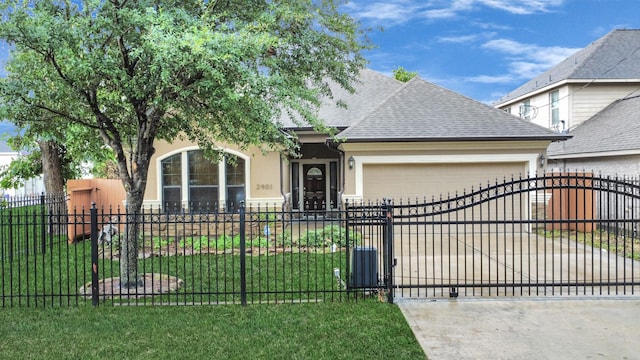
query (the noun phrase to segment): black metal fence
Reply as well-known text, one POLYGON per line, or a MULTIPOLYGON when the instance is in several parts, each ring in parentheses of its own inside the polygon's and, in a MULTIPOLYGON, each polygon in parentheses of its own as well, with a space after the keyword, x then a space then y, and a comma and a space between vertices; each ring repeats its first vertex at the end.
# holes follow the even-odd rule
MULTIPOLYGON (((2 289, 1 306, 49 306, 183 304, 231 304, 341 301, 373 296, 384 285, 379 281, 378 262, 381 257, 378 223, 357 220, 359 216, 372 217, 372 211, 340 210, 325 214, 284 211, 280 205, 246 208, 242 206, 236 212, 198 213, 164 213, 157 209, 146 209, 138 214, 128 214, 121 209, 71 209, 67 214, 65 197, 43 197, 38 202, 5 207, 0 212, 0 285, 2 289), (136 272, 137 284, 126 286, 121 281, 121 262, 123 243, 129 227, 138 228, 135 250, 138 258, 136 272)), ((380 217, 382 212, 379 206, 375 216, 380 217)))
POLYGON ((410 203, 397 201, 393 206, 394 259, 397 263, 392 280, 396 296, 407 298, 452 297, 613 295, 634 295, 640 293, 640 235, 638 231, 640 223, 640 184, 637 178, 600 177, 584 173, 548 174, 537 177, 507 179, 449 196, 410 203))
POLYGON ((640 208, 640 183, 635 179, 599 177, 588 174, 549 174, 537 177, 509 179, 437 199, 409 202, 397 200, 376 204, 346 204, 342 210, 314 212, 283 210, 280 204, 261 207, 234 207, 234 212, 163 212, 159 209, 146 209, 138 214, 129 214, 119 209, 67 209, 66 199, 58 195, 3 204, 0 208, 1 306, 55 306, 177 304, 234 304, 338 301, 375 296, 392 303, 395 298, 591 295, 635 295, 640 293, 640 208), (122 264, 124 239, 134 248, 135 280, 131 285, 122 264))

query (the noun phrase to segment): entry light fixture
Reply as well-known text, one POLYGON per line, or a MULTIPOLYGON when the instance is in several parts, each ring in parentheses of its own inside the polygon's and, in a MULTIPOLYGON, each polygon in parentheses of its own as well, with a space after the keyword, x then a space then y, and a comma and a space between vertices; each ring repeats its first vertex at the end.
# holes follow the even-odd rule
POLYGON ((544 167, 546 159, 544 155, 545 154, 540 154, 539 159, 538 157, 539 162, 539 166, 542 167, 544 167))
POLYGON ((348 160, 348 163, 349 169, 353 169, 353 168, 355 164, 355 160, 352 155, 348 160))

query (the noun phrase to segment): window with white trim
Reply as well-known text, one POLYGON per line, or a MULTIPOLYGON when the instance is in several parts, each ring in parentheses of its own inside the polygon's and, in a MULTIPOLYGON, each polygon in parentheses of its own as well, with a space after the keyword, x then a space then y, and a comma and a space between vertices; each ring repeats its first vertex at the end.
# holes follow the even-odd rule
POLYGON ((549 92, 550 114, 550 127, 559 131, 564 130, 560 128, 560 121, 559 90, 557 90, 550 93, 549 92))
POLYGON ((225 155, 219 163, 215 163, 205 158, 201 150, 190 150, 169 156, 161 161, 161 193, 164 212, 180 212, 185 205, 189 211, 200 212, 216 211, 222 207, 232 211, 236 209, 241 201, 245 200, 246 179, 245 160, 235 156, 231 162, 225 155))
POLYGON ((531 106, 529 98, 520 105, 519 110, 519 117, 525 120, 532 120, 531 111, 531 106))

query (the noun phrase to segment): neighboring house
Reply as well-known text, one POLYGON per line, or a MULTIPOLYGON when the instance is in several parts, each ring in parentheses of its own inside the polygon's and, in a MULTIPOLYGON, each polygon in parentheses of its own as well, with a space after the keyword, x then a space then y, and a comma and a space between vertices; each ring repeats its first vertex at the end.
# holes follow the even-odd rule
POLYGON ((594 171, 599 174, 608 176, 625 175, 637 177, 640 173, 640 95, 616 101, 571 131, 572 138, 564 142, 551 144, 548 150, 549 165, 551 167, 563 170, 569 169, 594 171))
POLYGON ((628 30, 614 30, 544 73, 521 86, 494 103, 495 107, 519 116, 524 119, 560 132, 569 133, 573 138, 567 142, 551 145, 548 155, 548 170, 570 171, 583 170, 612 175, 636 175, 640 173, 639 163, 640 141, 631 137, 640 123, 635 96, 640 94, 640 29, 628 30))
POLYGON ((231 144, 220 144, 222 150, 236 156, 236 162, 213 164, 205 160, 195 144, 178 140, 172 143, 160 141, 155 144, 156 150, 151 162, 145 200, 147 206, 162 206, 168 210, 176 204, 182 208, 196 210, 205 203, 231 204, 243 199, 248 205, 284 203, 293 209, 312 211, 327 211, 341 206, 344 201, 376 201, 384 197, 415 200, 442 194, 467 191, 480 185, 515 176, 536 174, 540 169, 539 161, 551 142, 565 140, 566 136, 521 119, 418 78, 402 83, 372 70, 362 70, 354 95, 337 88, 334 94, 336 99, 341 99, 347 104, 347 109, 338 107, 328 101, 319 110, 319 115, 329 125, 339 129, 338 141, 333 141, 309 128, 294 125, 291 121, 283 120, 284 130, 297 133, 300 143, 301 158, 286 158, 278 153, 263 154, 258 150, 241 151, 231 144))
MULTIPOLYGON (((4 197, 8 196, 11 197, 19 196, 17 197, 37 195, 44 193, 44 184, 42 178, 39 177, 34 179, 30 179, 24 182, 23 185, 16 189, 1 189, 1 195, 4 197)), ((19 152, 12 149, 3 141, 0 141, 0 168, 8 167, 12 160, 13 160, 20 156, 19 152)))

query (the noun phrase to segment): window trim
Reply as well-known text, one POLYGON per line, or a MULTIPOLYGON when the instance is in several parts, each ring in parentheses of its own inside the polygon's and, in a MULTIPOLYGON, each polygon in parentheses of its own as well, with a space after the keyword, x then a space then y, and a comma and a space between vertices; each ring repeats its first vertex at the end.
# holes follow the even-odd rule
POLYGON ((565 129, 558 129, 561 123, 560 108, 560 90, 555 90, 550 92, 549 93, 549 106, 550 110, 549 117, 550 128, 554 129, 563 130, 565 129), (554 111, 556 111, 558 119, 556 123, 554 123, 553 118, 554 111), (554 95, 556 95, 556 100, 553 99, 554 95))
MULTIPOLYGON (((184 209, 188 209, 189 196, 188 175, 188 151, 201 150, 199 146, 187 146, 167 152, 156 159, 156 164, 157 198, 160 204, 163 204, 162 167, 162 161, 167 158, 181 153, 182 182, 181 187, 181 203, 184 209)), ((217 150, 236 156, 244 160, 245 172, 245 201, 251 198, 251 189, 250 156, 235 150, 227 148, 218 147, 217 150)), ((218 161, 218 183, 219 189, 218 204, 222 208, 226 206, 227 194, 225 161, 218 161)))

